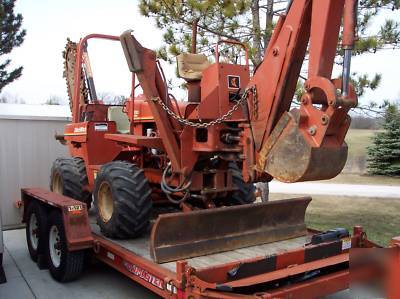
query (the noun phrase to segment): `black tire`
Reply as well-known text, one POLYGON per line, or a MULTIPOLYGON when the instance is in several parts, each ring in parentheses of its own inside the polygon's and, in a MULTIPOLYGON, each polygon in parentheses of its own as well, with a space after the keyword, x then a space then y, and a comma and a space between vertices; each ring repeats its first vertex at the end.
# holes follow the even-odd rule
POLYGON ((228 165, 228 169, 231 173, 232 177, 232 183, 234 187, 239 188, 231 194, 230 198, 230 202, 235 205, 239 205, 252 203, 256 200, 255 193, 255 187, 253 183, 245 183, 243 179, 242 172, 235 162, 230 162, 228 165))
POLYGON ((53 211, 50 216, 48 225, 47 236, 48 241, 47 244, 46 256, 49 268, 50 273, 54 279, 60 282, 66 282, 74 280, 79 277, 82 272, 84 268, 84 262, 85 252, 84 250, 72 251, 68 251, 64 228, 62 214, 58 211, 53 211), (57 229, 59 237, 57 245, 58 244, 60 261, 58 265, 54 263, 54 262, 51 256, 51 251, 52 237, 51 237, 53 226, 57 229))
POLYGON ((103 165, 96 179, 94 191, 94 203, 96 208, 97 218, 97 222, 103 234, 108 237, 123 239, 138 237, 148 230, 152 206, 152 202, 150 197, 151 191, 150 187, 142 169, 139 168, 131 163, 120 161, 115 161, 103 165))
POLYGON ((46 212, 45 208, 35 201, 33 201, 28 204, 26 215, 26 237, 28 249, 31 258, 34 262, 38 262, 38 256, 45 254, 47 243, 47 221, 46 212), (33 240, 36 235, 37 239, 33 240), (34 226, 31 225, 36 225, 36 229, 34 226))
POLYGON ((50 186, 50 190, 57 193, 67 196, 80 201, 86 203, 89 211, 92 199, 91 194, 87 189, 88 181, 84 160, 75 156, 74 158, 59 158, 54 161, 51 171, 50 186), (61 186, 57 186, 58 177, 61 182, 61 186))

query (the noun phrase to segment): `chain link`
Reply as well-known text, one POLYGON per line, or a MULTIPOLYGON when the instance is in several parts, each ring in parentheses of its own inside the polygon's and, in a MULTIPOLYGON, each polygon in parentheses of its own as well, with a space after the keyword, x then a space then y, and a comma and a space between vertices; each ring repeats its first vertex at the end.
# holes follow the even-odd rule
POLYGON ((253 120, 257 120, 258 118, 258 106, 257 91, 255 87, 256 86, 254 86, 252 102, 253 104, 253 120))
POLYGON ((151 100, 160 105, 163 109, 169 115, 180 123, 184 125, 193 127, 198 128, 207 128, 214 125, 219 124, 231 117, 232 115, 247 98, 249 92, 253 92, 255 96, 256 90, 254 85, 253 87, 247 88, 239 100, 235 102, 234 106, 227 112, 219 118, 208 122, 193 122, 179 116, 173 111, 158 97, 151 100))

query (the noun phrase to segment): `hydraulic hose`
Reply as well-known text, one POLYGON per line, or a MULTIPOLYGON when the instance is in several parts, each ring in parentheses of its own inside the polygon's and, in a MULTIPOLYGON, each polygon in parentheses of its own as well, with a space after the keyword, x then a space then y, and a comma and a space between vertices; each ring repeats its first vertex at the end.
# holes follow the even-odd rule
POLYGON ((191 185, 191 180, 187 180, 187 179, 183 180, 177 187, 172 187, 168 185, 167 180, 167 175, 171 168, 171 164, 169 162, 167 166, 164 170, 162 175, 161 186, 162 191, 166 194, 168 200, 175 204, 179 204, 185 201, 189 195, 189 189, 191 185), (184 192, 184 196, 180 199, 179 200, 175 200, 171 195, 180 192, 184 192))

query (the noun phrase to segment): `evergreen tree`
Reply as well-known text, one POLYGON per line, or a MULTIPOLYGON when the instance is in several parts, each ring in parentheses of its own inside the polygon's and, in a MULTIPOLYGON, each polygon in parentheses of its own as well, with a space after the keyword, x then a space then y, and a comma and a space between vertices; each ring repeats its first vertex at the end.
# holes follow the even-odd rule
MULTIPOLYGON (((261 61, 273 30, 275 17, 284 12, 287 4, 287 0, 204 0, 200 1, 190 0, 179 1, 175 0, 140 0, 139 8, 142 15, 155 18, 157 27, 164 31, 163 38, 165 45, 158 50, 159 57, 172 63, 176 62, 167 55, 175 56, 183 52, 191 52, 191 45, 192 27, 195 22, 198 28, 197 51, 203 53, 211 53, 209 51, 218 39, 225 38, 238 40, 248 45, 251 64, 256 65, 261 61)), ((381 49, 398 49, 400 45, 400 24, 391 18, 390 12, 400 9, 400 0, 359 0, 358 37, 353 54, 358 55, 365 53, 374 53, 381 49), (387 12, 388 17, 379 28, 369 28, 380 12, 387 12)), ((363 94, 365 89, 376 89, 379 85, 381 78, 380 73, 370 77, 364 74, 353 74, 352 81, 359 96, 363 94)), ((338 48, 337 63, 341 63, 342 50, 338 48)))
POLYGON ((10 71, 7 69, 11 62, 11 60, 4 57, 6 55, 10 53, 12 49, 21 45, 24 39, 26 33, 25 30, 21 30, 21 27, 23 18, 21 14, 15 14, 14 12, 15 0, 0 0, 0 92, 8 84, 20 77, 22 73, 22 67, 19 67, 10 71))
MULTIPOLYGON (((274 25, 274 17, 284 12, 287 4, 286 0, 205 0, 201 1, 187 0, 182 1, 170 0, 140 0, 139 8, 142 15, 154 18, 158 27, 165 32, 163 38, 167 47, 163 48, 165 54, 169 51, 171 55, 176 55, 183 51, 189 52, 191 47, 192 24, 196 21, 200 38, 199 51, 207 50, 211 46, 220 38, 226 38, 239 40, 248 44, 253 64, 257 64, 262 58, 263 53, 268 44, 274 25)), ((359 0, 358 37, 355 47, 355 54, 372 53, 384 48, 399 48, 400 38, 399 23, 388 17, 377 30, 373 30, 369 27, 379 13, 400 10, 400 0, 359 0)), ((342 54, 339 48, 338 55, 342 54)))
POLYGON ((392 176, 400 176, 400 113, 398 105, 391 104, 387 108, 384 120, 383 131, 376 134, 373 139, 373 144, 368 149, 368 173, 373 174, 392 176))

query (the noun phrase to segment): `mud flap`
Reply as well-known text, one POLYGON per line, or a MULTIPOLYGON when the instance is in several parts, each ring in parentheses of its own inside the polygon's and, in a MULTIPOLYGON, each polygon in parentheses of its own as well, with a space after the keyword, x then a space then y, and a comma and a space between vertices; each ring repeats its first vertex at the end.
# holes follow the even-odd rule
POLYGON ((326 146, 317 147, 309 144, 299 129, 299 115, 294 112, 286 112, 279 121, 270 136, 261 149, 257 163, 257 170, 261 172, 265 171, 273 177, 281 181, 291 183, 295 182, 319 180, 330 179, 338 175, 342 170, 346 162, 348 149, 346 143, 340 146, 324 147, 326 146))
POLYGON ((293 238, 305 235, 307 231, 304 221, 306 208, 311 200, 310 196, 269 202, 219 208, 183 213, 174 213, 160 215, 153 226, 151 234, 150 247, 151 257, 158 263, 166 262, 236 249, 293 238))

